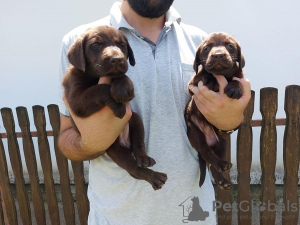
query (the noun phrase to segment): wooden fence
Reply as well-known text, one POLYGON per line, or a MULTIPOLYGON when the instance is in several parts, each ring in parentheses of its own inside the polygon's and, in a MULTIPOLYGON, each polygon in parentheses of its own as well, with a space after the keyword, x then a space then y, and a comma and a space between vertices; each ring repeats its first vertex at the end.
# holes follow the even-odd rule
MULTIPOLYGON (((57 141, 59 130, 59 112, 57 105, 48 105, 48 112, 51 125, 53 131, 46 131, 46 122, 44 108, 40 106, 33 106, 34 122, 37 132, 31 132, 27 109, 19 106, 16 110, 21 132, 15 132, 15 124, 12 110, 8 108, 1 108, 3 123, 7 133, 0 134, 0 225, 5 224, 13 225, 18 224, 16 201, 18 204, 23 224, 46 224, 46 208, 49 213, 51 224, 59 225, 62 217, 65 224, 75 225, 75 210, 77 210, 80 224, 87 224, 87 218, 89 210, 89 205, 87 197, 86 183, 83 174, 83 163, 71 161, 76 191, 76 197, 72 196, 69 174, 68 161, 58 150, 57 141), (53 179, 52 164, 48 136, 53 136, 56 160, 60 178, 63 211, 63 215, 59 214, 58 202, 53 179), (34 213, 31 213, 29 197, 25 187, 21 157, 17 138, 22 138, 25 159, 30 181, 30 186, 34 213), (42 193, 37 170, 37 162, 32 137, 37 137, 40 159, 44 175, 45 193, 42 193), (7 138, 9 156, 15 178, 16 194, 15 200, 9 177, 4 146, 2 140, 7 138)), ((237 183, 237 204, 250 203, 252 199, 250 187, 250 173, 252 158, 252 127, 261 126, 260 151, 261 169, 262 173, 261 182, 261 203, 276 204, 275 189, 275 171, 277 148, 277 137, 276 126, 285 125, 285 131, 283 139, 284 143, 283 151, 284 169, 284 187, 283 206, 293 206, 292 210, 283 210, 280 223, 284 225, 294 225, 298 224, 299 207, 298 202, 298 176, 300 145, 300 86, 293 85, 286 88, 284 109, 286 113, 286 119, 276 119, 278 92, 276 88, 262 88, 260 94, 260 109, 262 116, 262 120, 251 120, 254 109, 254 94, 252 90, 252 98, 245 112, 245 119, 238 131, 237 142, 237 166, 238 172, 237 183)), ((218 211, 218 221, 220 225, 234 224, 247 225, 252 224, 252 208, 250 207, 245 210, 238 210, 237 221, 233 221, 232 210, 222 206, 218 211)), ((274 210, 261 210, 260 217, 260 224, 267 225, 275 224, 276 216, 274 210)), ((224 206, 232 206, 233 202, 230 192, 218 190, 215 198, 224 206)), ((229 153, 227 157, 230 162, 230 137, 227 135, 229 153)), ((229 179, 229 173, 225 174, 229 179)))

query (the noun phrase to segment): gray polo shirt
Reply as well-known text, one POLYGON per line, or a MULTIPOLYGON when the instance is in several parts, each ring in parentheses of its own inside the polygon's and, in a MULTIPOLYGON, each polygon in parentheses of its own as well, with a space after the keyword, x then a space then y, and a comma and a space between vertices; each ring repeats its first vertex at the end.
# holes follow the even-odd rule
MULTIPOLYGON (((125 33, 133 50, 136 61, 135 67, 130 66, 127 74, 133 82, 135 87, 135 97, 130 103, 133 111, 137 112, 142 118, 145 129, 145 141, 147 153, 157 161, 153 169, 168 174, 168 180, 161 190, 154 191, 149 183, 142 180, 137 180, 133 178, 124 170, 118 167, 106 154, 90 162, 88 195, 90 204, 89 224, 95 225, 99 224, 126 225, 171 225, 182 224, 188 221, 188 215, 193 210, 192 200, 195 196, 199 198, 201 208, 209 213, 209 217, 204 218, 194 224, 216 224, 216 214, 213 210, 214 192, 211 181, 208 175, 203 186, 199 188, 199 180, 200 174, 197 153, 190 145, 186 132, 186 127, 184 119, 184 109, 190 97, 187 90, 187 84, 190 78, 194 74, 193 69, 194 56, 197 48, 206 35, 203 31, 195 27, 183 24, 177 11, 172 7, 168 12, 164 28, 157 44, 152 43, 129 25, 122 15, 119 7, 121 3, 114 3, 109 16, 96 22, 81 26, 73 30, 64 37, 62 46, 60 72, 60 77, 64 75, 69 64, 66 55, 69 48, 76 38, 84 32, 88 27, 100 25, 111 25, 125 33)), ((60 112, 65 115, 69 115, 63 101, 60 106, 60 112)))

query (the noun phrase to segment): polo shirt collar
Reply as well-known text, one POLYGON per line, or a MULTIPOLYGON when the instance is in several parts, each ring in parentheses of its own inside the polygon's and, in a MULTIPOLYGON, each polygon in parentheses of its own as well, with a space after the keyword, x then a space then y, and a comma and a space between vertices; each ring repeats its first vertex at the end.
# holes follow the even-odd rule
MULTIPOLYGON (((121 12, 120 7, 122 3, 120 2, 115 2, 112 7, 110 11, 111 21, 111 25, 117 29, 124 28, 131 29, 135 29, 131 26, 130 26, 123 16, 121 12)), ((167 13, 166 14, 166 19, 165 26, 167 27, 169 27, 175 22, 181 23, 181 17, 177 10, 172 7, 171 7, 167 13)))

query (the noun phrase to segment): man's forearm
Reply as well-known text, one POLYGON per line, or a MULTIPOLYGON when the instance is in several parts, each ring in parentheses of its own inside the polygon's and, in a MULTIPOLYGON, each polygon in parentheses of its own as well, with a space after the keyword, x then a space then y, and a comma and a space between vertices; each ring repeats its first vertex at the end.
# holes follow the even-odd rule
POLYGON ((78 161, 89 160, 93 159, 103 154, 104 154, 106 149, 99 149, 96 151, 88 148, 88 146, 83 146, 82 139, 80 135, 72 128, 70 128, 60 133, 58 141, 58 144, 61 151, 67 158, 78 161))

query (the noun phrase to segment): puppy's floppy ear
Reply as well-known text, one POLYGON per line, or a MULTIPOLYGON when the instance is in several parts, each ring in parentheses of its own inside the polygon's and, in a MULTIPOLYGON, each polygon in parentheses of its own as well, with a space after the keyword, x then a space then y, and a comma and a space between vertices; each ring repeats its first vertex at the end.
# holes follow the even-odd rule
POLYGON ((124 39, 126 42, 127 46, 127 50, 128 54, 127 53, 127 58, 129 58, 129 62, 131 66, 134 66, 135 64, 135 60, 132 48, 131 47, 126 36, 125 35, 121 30, 118 30, 120 34, 124 39))
POLYGON ((198 68, 200 64, 201 66, 201 59, 200 55, 201 51, 201 47, 199 47, 196 53, 195 59, 194 62, 193 68, 196 73, 198 73, 198 68))
POLYGON ((80 37, 76 39, 76 40, 70 48, 68 52, 68 58, 70 63, 77 68, 83 71, 84 73, 86 65, 84 53, 84 49, 83 45, 84 39, 83 37, 80 37))
POLYGON ((245 60, 244 56, 241 52, 241 48, 239 44, 237 46, 238 55, 237 53, 237 61, 239 64, 239 69, 242 70, 242 69, 245 65, 245 60))
POLYGON ((127 47, 129 62, 131 66, 134 66, 135 64, 135 60, 133 52, 131 47, 129 43, 128 42, 127 40, 127 47))

